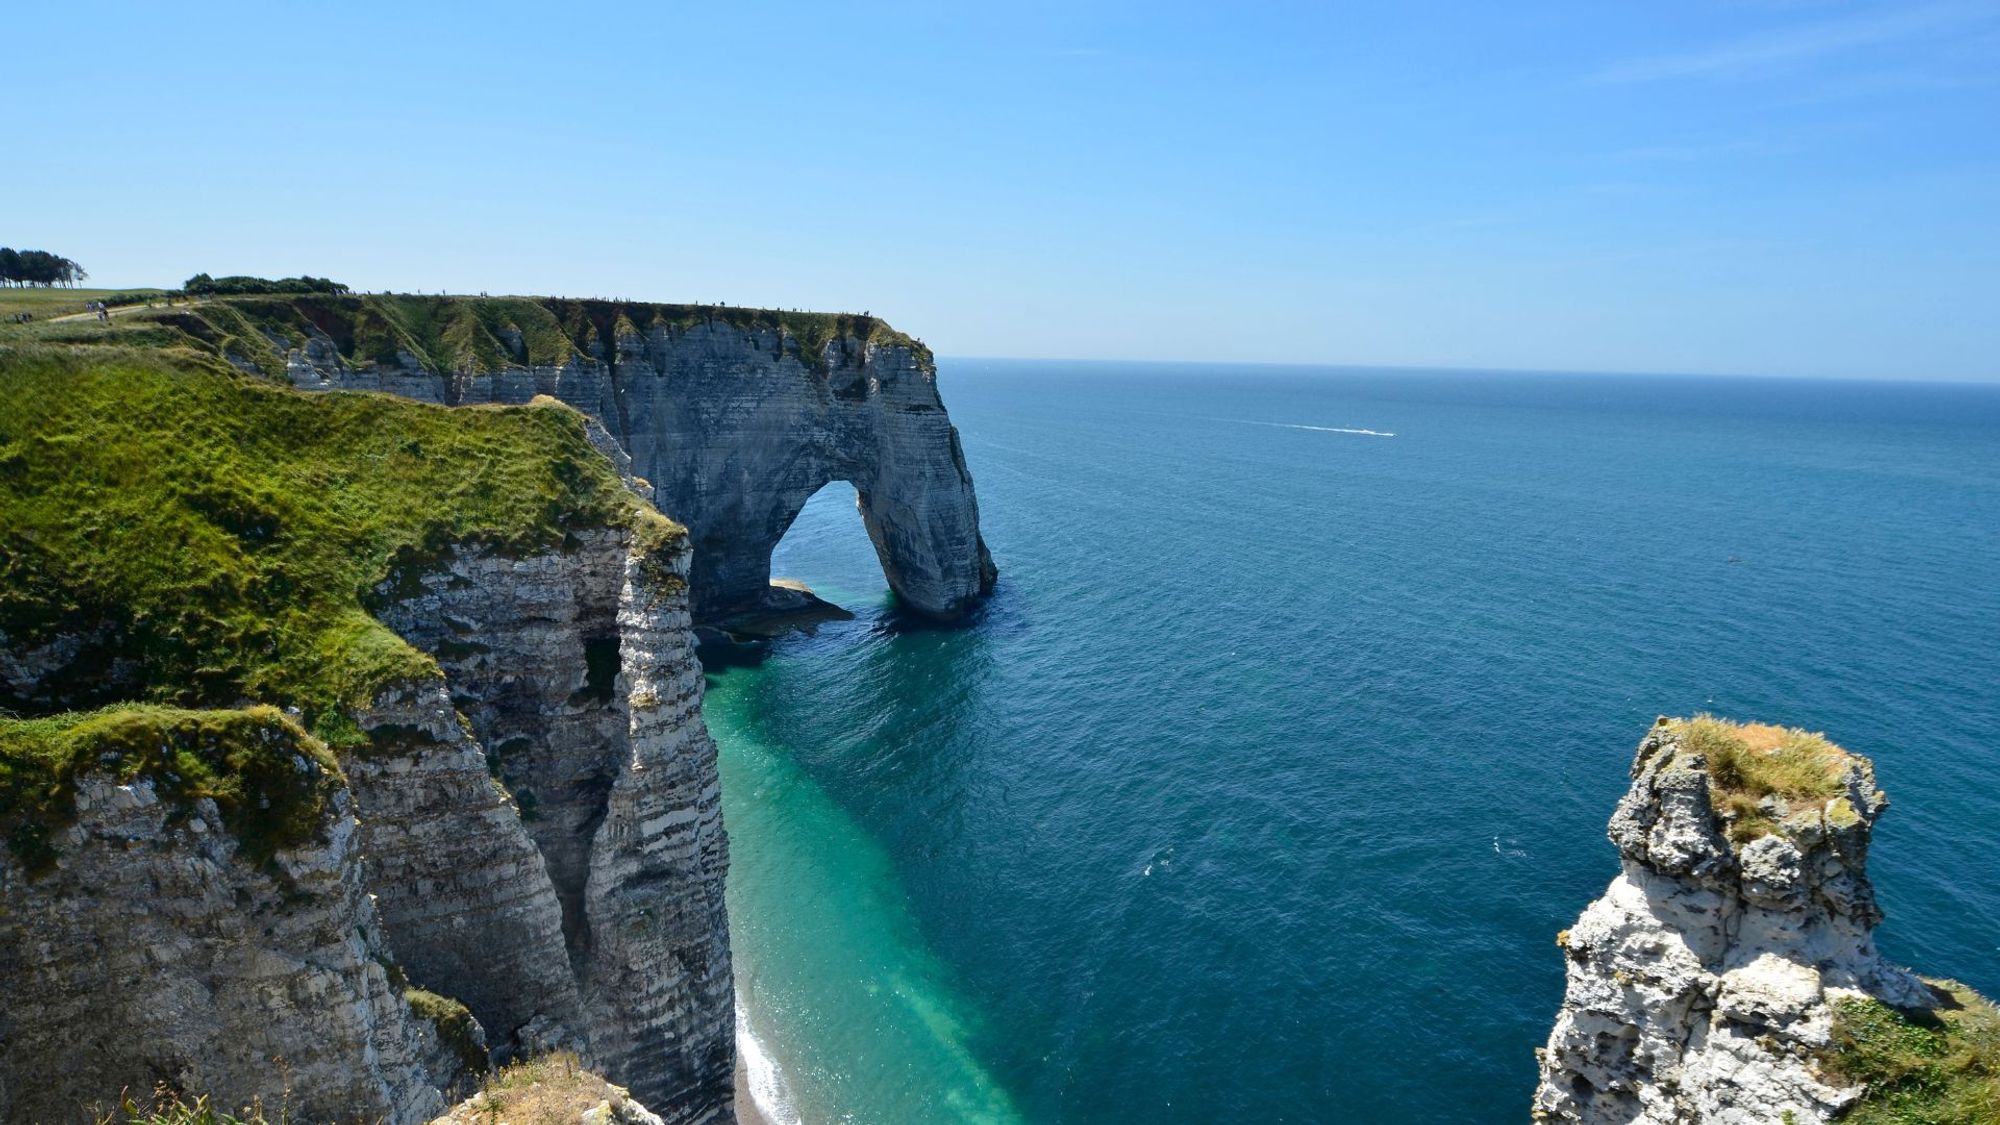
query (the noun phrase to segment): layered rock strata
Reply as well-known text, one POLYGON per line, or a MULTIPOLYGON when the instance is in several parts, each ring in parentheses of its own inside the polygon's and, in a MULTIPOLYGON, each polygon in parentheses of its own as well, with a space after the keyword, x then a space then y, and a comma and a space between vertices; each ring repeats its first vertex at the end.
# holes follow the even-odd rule
POLYGON ((288 379, 299 388, 378 390, 446 404, 526 402, 537 394, 551 395, 598 419, 630 459, 631 471, 649 482, 660 510, 690 528, 692 608, 701 622, 764 609, 770 597, 770 553, 808 499, 830 481, 852 482, 861 516, 889 584, 903 605, 926 617, 962 617, 992 586, 997 573, 979 531, 977 504, 959 440, 937 393, 935 362, 921 343, 864 328, 812 343, 787 330, 783 317, 727 317, 676 306, 604 306, 583 309, 586 327, 559 360, 542 361, 522 342, 519 329, 498 328, 497 370, 450 370, 406 347, 361 361, 326 329, 340 329, 324 311, 268 338, 284 355, 288 379))
POLYGON ((77 780, 76 820, 53 839, 58 857, 51 872, 32 874, 9 852, 0 856, 0 1120, 71 1122, 93 1104, 112 1110, 122 1090, 144 1099, 158 1082, 209 1094, 218 1105, 235 1109, 261 1099, 274 1108, 288 1100, 292 1120, 422 1122, 447 1105, 440 1091, 463 1078, 434 1026, 411 1013, 366 887, 353 802, 344 786, 333 792, 318 840, 277 851, 268 863, 250 863, 211 799, 180 810, 162 798, 154 782, 91 774, 77 780))
POLYGON ((723 882, 727 859, 714 750, 700 717, 701 672, 693 652, 685 592, 686 551, 637 553, 622 529, 577 532, 564 550, 520 558, 478 548, 455 549, 420 576, 385 585, 378 614, 388 626, 437 658, 445 680, 388 693, 361 720, 379 747, 349 769, 365 808, 393 810, 379 827, 369 818, 370 883, 414 978, 460 999, 478 1016, 502 1054, 572 1047, 674 1122, 727 1121, 733 1087, 733 1006, 723 882))
POLYGON ((437 661, 438 674, 391 683, 349 714, 367 742, 343 756, 344 779, 314 845, 282 852, 266 866, 243 860, 210 801, 190 816, 164 807, 147 782, 80 781, 77 824, 52 839, 54 874, 32 873, 12 851, 0 850, 0 1118, 67 1121, 81 1107, 164 1082, 232 1106, 291 1098, 294 1119, 422 1121, 445 1108, 440 1091, 462 1086, 468 1048, 410 1012, 408 983, 469 1009, 471 1050, 504 1059, 566 1049, 637 1094, 671 1124, 720 1125, 733 1120, 734 1012, 723 882, 727 858, 714 749, 700 715, 702 676, 691 643, 685 538, 641 544, 639 532, 619 527, 573 530, 556 550, 514 555, 483 544, 446 545, 435 557, 407 561, 372 593, 377 617, 437 661))
POLYGON ((1825 782, 1806 796, 1725 792, 1721 765, 1696 747, 1689 724, 1662 720, 1638 748, 1630 788, 1610 822, 1609 834, 1621 857, 1622 873, 1558 940, 1567 958, 1567 994, 1546 1048, 1539 1051, 1541 1077, 1534 1101, 1534 1119, 1595 1125, 1808 1124, 1834 1120, 1864 1093, 1828 1075, 1837 1001, 1865 996, 1899 1008, 1926 1008, 1933 1000, 1921 980, 1879 956, 1870 933, 1882 918, 1865 867, 1872 826, 1887 806, 1868 762, 1820 742, 1814 750, 1825 782))

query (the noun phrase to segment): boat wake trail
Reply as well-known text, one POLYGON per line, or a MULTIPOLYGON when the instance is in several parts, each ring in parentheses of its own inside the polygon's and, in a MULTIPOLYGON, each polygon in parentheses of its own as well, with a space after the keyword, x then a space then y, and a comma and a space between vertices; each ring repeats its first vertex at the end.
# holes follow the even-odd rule
POLYGON ((1335 427, 1236 419, 1228 419, 1228 421, 1244 424, 1322 432, 1370 436, 1387 438, 1397 436, 1393 433, 1362 428, 1335 427))

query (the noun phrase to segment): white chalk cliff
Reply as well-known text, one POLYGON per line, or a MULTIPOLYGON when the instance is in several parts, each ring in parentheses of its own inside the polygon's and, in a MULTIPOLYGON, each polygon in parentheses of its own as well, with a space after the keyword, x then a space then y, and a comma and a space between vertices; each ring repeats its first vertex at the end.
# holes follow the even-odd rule
POLYGON ((1623 867, 1606 892, 1557 940, 1567 960, 1567 992, 1546 1048, 1539 1050, 1541 1077, 1532 1108, 1535 1120, 1593 1125, 1807 1125, 1834 1120, 1864 1093, 1827 1073, 1838 999, 1867 997, 1898 1007, 1928 1007, 1932 998, 1921 980, 1880 957, 1870 933, 1882 917, 1865 869, 1872 825, 1888 806, 1867 760, 1828 747, 1828 789, 1805 799, 1766 795, 1752 809, 1725 804, 1711 761, 1690 746, 1686 724, 1662 720, 1638 747, 1632 783, 1608 826, 1623 867))

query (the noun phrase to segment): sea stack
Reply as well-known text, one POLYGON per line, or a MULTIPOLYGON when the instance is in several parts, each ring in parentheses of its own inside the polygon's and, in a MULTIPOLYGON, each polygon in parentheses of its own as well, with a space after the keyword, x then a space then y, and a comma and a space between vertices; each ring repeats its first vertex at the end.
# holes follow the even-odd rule
POLYGON ((1925 1012, 1955 1001, 1879 955, 1870 933, 1882 917, 1865 867, 1872 828, 1887 807, 1870 762, 1805 731, 1703 718, 1659 721, 1638 748, 1630 788, 1610 821, 1609 836, 1621 855, 1622 873, 1557 941, 1567 960, 1567 993, 1541 1061, 1533 1114, 1538 1122, 1681 1124, 1766 1122, 1799 1125, 1835 1120, 1870 1093, 1843 1068, 1844 1020, 1869 1011, 1925 1012))

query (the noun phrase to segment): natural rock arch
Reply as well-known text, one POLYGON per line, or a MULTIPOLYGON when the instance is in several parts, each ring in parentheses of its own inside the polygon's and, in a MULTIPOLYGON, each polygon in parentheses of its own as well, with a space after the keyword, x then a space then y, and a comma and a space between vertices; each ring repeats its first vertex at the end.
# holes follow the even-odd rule
POLYGON ((848 481, 888 583, 903 604, 929 617, 961 616, 991 587, 996 573, 978 528, 977 504, 956 431, 944 411, 928 354, 897 346, 857 348, 822 374, 775 346, 728 327, 718 332, 704 325, 681 336, 672 349, 651 349, 641 364, 620 357, 621 442, 633 458, 635 472, 652 482, 657 506, 689 527, 694 552, 691 579, 694 614, 705 621, 760 607, 769 599, 770 554, 808 500, 829 482, 848 481))
MULTIPOLYGON (((559 363, 536 363, 515 330, 499 329, 503 353, 520 357, 493 369, 452 372, 408 348, 370 366, 352 365, 337 341, 316 320, 302 345, 286 349, 290 381, 305 388, 379 389, 445 403, 523 402, 537 394, 550 394, 600 420, 611 439, 607 451, 650 487, 659 510, 688 526, 693 550, 690 603, 697 621, 713 621, 770 605, 770 553, 807 499, 832 480, 851 481, 886 579, 903 607, 935 620, 961 618, 992 588, 997 572, 979 532, 977 504, 960 443, 937 393, 935 363, 926 347, 868 317, 814 318, 745 310, 547 301, 509 304, 506 315, 521 318, 536 308, 560 321, 575 349, 559 363), (835 318, 841 330, 806 341, 798 333, 835 318)), ((431 310, 433 320, 485 316, 477 300, 431 310)))

